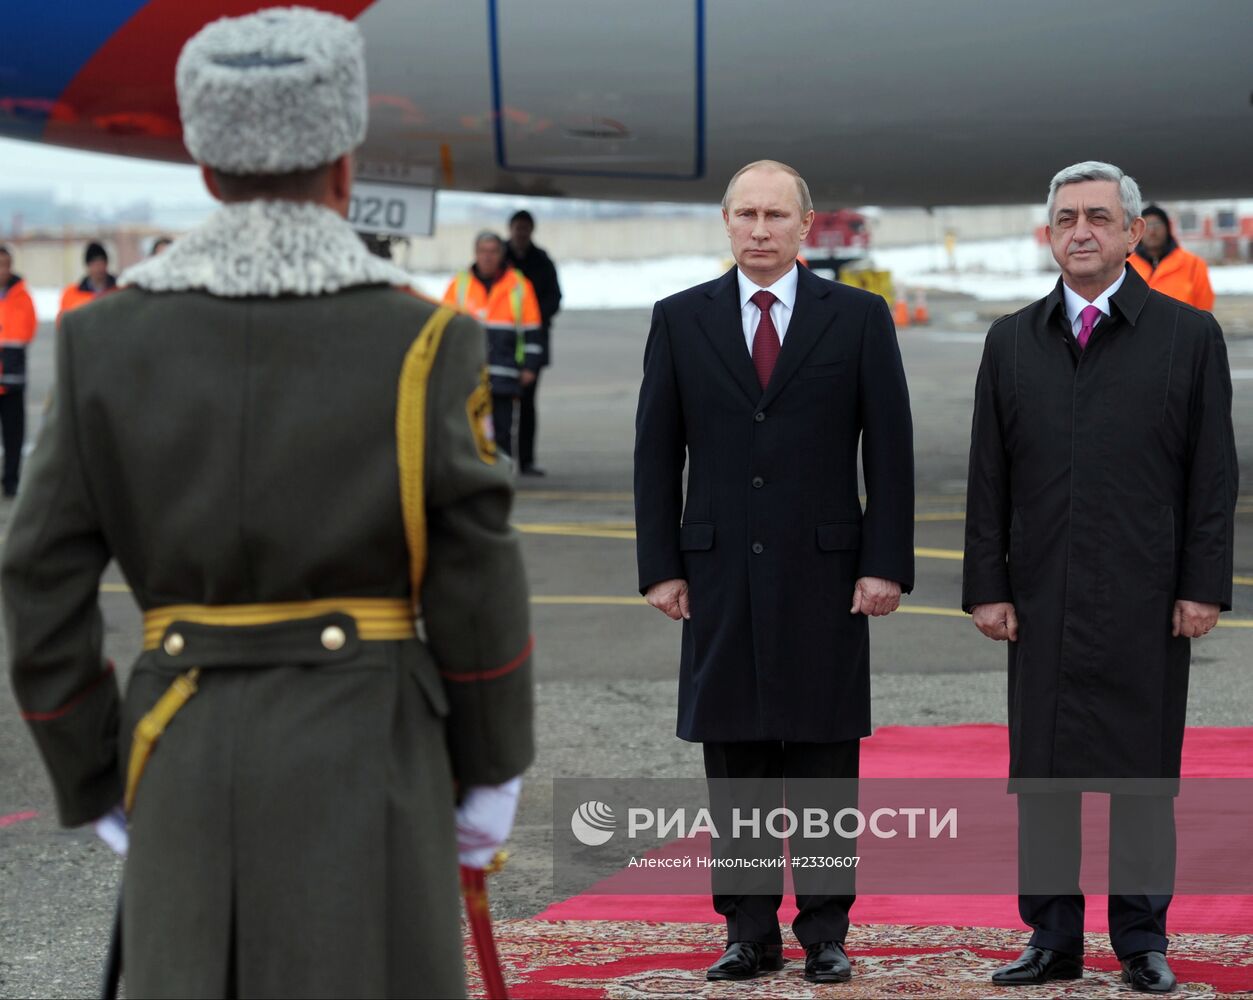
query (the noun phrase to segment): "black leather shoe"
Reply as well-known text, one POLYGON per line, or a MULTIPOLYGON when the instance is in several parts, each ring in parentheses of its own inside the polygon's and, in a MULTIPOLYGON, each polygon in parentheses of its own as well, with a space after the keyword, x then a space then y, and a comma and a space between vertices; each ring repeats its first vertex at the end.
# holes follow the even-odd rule
POLYGON ((781 944, 769 944, 757 942, 732 942, 728 947, 723 956, 708 969, 706 976, 707 980, 744 980, 753 978, 763 973, 782 970, 784 964, 781 944))
POLYGON ((532 465, 526 465, 521 467, 520 471, 523 476, 542 477, 546 476, 546 471, 538 466, 532 465))
POLYGON ((811 944, 806 947, 806 959, 804 977, 807 981, 818 983, 839 983, 848 982, 851 977, 851 965, 842 943, 833 941, 811 944))
POLYGON ((1040 984, 1053 980, 1073 980, 1083 977, 1083 957, 1028 946, 1015 961, 1001 968, 992 975, 991 980, 996 985, 1031 985, 1040 984))
POLYGON ((1155 951, 1150 951, 1131 956, 1121 962, 1123 982, 1130 984, 1134 991, 1148 993, 1169 993, 1174 991, 1177 983, 1176 978, 1169 966, 1164 953, 1155 951))

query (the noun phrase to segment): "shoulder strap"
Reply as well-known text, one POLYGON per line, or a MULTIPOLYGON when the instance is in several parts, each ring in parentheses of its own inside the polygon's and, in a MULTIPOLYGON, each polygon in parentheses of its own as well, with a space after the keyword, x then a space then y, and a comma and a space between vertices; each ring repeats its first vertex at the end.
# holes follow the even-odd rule
POLYGON ((406 355, 400 376, 396 416, 397 457, 405 532, 410 558, 411 600, 416 613, 420 600, 420 590, 426 568, 427 548, 424 477, 425 473, 426 413, 428 382, 444 332, 456 313, 447 306, 438 308, 424 325, 406 355))

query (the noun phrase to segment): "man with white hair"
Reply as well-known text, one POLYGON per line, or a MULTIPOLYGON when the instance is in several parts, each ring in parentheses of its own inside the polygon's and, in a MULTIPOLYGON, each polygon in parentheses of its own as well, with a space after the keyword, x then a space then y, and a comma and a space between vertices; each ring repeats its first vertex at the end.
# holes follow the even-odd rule
MULTIPOLYGON (((807 186, 796 170, 774 160, 751 162, 731 177, 722 210, 736 265, 722 277, 657 302, 647 345, 637 415, 635 484, 639 585, 651 605, 682 624, 678 737, 702 744, 715 824, 729 835, 735 810, 772 809, 784 802, 800 816, 807 801, 815 808, 855 804, 861 738, 870 734, 869 617, 891 614, 913 584, 913 452, 908 389, 892 320, 882 297, 822 279, 795 261, 814 214, 807 186), (858 495, 858 446, 867 497, 864 511, 858 495)), ((706 973, 710 980, 743 980, 783 967, 778 911, 785 882, 781 868, 768 868, 759 880, 738 878, 714 871, 714 909, 727 920, 727 951, 706 973)), ((805 977, 813 982, 844 982, 852 975, 844 944, 855 894, 851 870, 798 864, 792 869, 799 913, 791 928, 806 951, 805 977)), ((850 843, 806 836, 790 838, 793 859, 844 859, 856 853, 850 843)), ((783 857, 777 842, 744 846, 772 864, 783 857)), ((729 836, 715 840, 715 850, 728 851, 729 836)))
POLYGON ((967 503, 963 604, 984 636, 1009 643, 1010 790, 1018 793, 1020 914, 1034 932, 1021 957, 992 976, 999 985, 1033 984, 1082 976, 1084 900, 1079 885, 1081 792, 1109 792, 1110 800, 1109 933, 1126 981, 1138 992, 1170 992, 1176 981, 1166 961, 1166 915, 1173 888, 1175 845, 1173 803, 1180 773, 1191 641, 1208 633, 1231 604, 1234 514, 1239 480, 1231 416, 1232 387, 1222 331, 1212 316, 1152 290, 1126 262, 1144 231, 1139 190, 1133 179, 1111 164, 1084 161, 1056 173, 1048 194, 1048 233, 1062 277, 1049 295, 992 325, 976 383, 967 503))
MULTIPOLYGON (((52 777, 62 823, 89 824, 124 802, 129 831, 123 911, 126 987, 128 996, 463 996, 457 862, 484 869, 510 826, 519 776, 533 756, 528 603, 519 547, 508 522, 512 486, 479 419, 489 408, 482 327, 407 290, 408 275, 370 254, 346 221, 354 151, 366 134, 367 96, 362 36, 349 20, 302 8, 279 8, 210 23, 187 43, 177 65, 177 86, 186 146, 224 207, 199 228, 123 275, 123 289, 62 318, 54 401, 8 534, 2 586, 16 695, 52 777), (144 650, 132 668, 124 699, 101 650, 100 573, 115 558, 144 614, 144 650)), ((118 819, 101 825, 124 847, 118 819)))

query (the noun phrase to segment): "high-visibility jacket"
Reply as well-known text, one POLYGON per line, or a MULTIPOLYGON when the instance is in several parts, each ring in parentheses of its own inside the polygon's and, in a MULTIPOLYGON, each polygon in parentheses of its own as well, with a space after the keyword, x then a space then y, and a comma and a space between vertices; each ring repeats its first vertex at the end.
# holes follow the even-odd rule
POLYGON ((109 275, 104 289, 98 291, 93 288, 88 277, 76 284, 72 284, 63 289, 57 321, 66 313, 89 303, 102 296, 116 289, 116 280, 113 276, 109 275))
POLYGON ((1212 311, 1215 299, 1209 280, 1207 264, 1200 257, 1177 246, 1154 267, 1138 253, 1130 255, 1129 262, 1151 288, 1204 311, 1212 311))
POLYGON ((450 283, 442 301, 475 317, 486 328, 488 368, 493 395, 518 395, 520 391, 519 373, 523 368, 537 372, 542 365, 543 347, 540 339, 541 314, 532 284, 517 269, 509 268, 488 289, 472 270, 459 272, 450 283))
POLYGON ((37 319, 32 298, 23 279, 14 274, 6 287, 0 287, 0 395, 25 387, 27 381, 26 350, 36 333, 37 319))

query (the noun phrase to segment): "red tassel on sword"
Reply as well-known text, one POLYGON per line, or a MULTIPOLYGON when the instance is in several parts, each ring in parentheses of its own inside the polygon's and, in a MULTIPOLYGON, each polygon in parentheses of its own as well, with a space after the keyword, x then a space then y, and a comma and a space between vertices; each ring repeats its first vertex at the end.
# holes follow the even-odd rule
POLYGON ((486 876, 501 871, 508 855, 502 851, 498 851, 487 868, 477 868, 464 865, 460 866, 461 887, 468 921, 472 934, 487 1000, 509 1000, 494 938, 487 893, 486 876))

